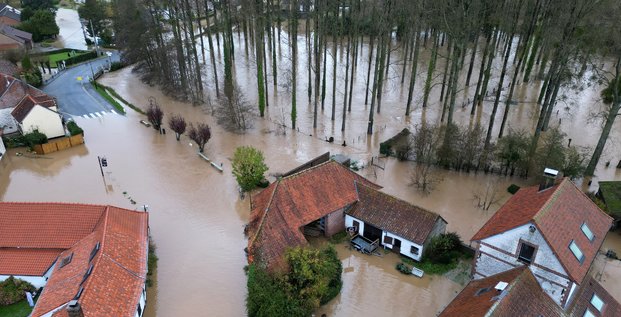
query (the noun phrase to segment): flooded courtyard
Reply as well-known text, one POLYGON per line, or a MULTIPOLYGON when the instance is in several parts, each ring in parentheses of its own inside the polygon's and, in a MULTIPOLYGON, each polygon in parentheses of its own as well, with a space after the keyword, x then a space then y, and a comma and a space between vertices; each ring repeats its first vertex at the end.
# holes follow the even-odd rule
MULTIPOLYGON (((376 115, 375 133, 370 137, 365 133, 369 106, 364 106, 364 61, 360 60, 351 111, 348 115, 346 131, 340 132, 342 95, 337 96, 337 121, 330 121, 331 90, 327 88, 326 109, 320 112, 317 129, 312 129, 312 105, 303 93, 299 95, 298 112, 299 131, 278 129, 283 117, 288 123, 290 103, 286 87, 269 88, 270 106, 264 119, 256 118, 252 129, 245 134, 230 133, 222 129, 210 115, 212 108, 206 105, 194 106, 165 97, 159 89, 145 84, 128 68, 102 76, 101 83, 112 87, 129 102, 145 109, 150 96, 155 97, 165 113, 165 122, 172 113, 180 114, 190 122, 206 122, 212 127, 212 136, 204 152, 213 161, 223 163, 224 172, 220 173, 196 155, 196 148, 185 135, 178 143, 172 132, 162 135, 138 123, 143 117, 129 109, 126 116, 112 114, 96 119, 75 118, 85 132, 86 145, 41 157, 16 155, 17 150, 10 150, 0 163, 0 198, 4 201, 57 201, 115 205, 131 209, 141 209, 147 204, 150 214, 150 232, 156 245, 159 259, 155 285, 149 289, 145 316, 245 316, 246 278, 243 269, 246 264, 244 249, 248 244, 242 232, 249 216, 249 198, 241 199, 231 172, 230 160, 236 146, 251 145, 263 151, 271 174, 286 171, 327 151, 349 155, 354 159, 368 162, 377 155, 380 143, 404 128, 426 121, 439 121, 437 90, 429 109, 415 108, 409 119, 403 116, 408 85, 400 86, 397 66, 390 69, 390 80, 380 115, 376 115), (102 178, 97 161, 97 156, 105 156, 109 163, 102 178), (333 143, 323 141, 331 135, 337 140, 333 143), (340 146, 344 139, 347 147, 340 146)), ((459 280, 438 276, 413 277, 401 275, 394 267, 399 260, 392 252, 381 257, 362 255, 340 244, 336 247, 343 264, 343 289, 338 296, 318 311, 329 316, 434 316, 464 287, 459 280)), ((441 180, 430 194, 423 194, 410 185, 411 164, 388 158, 379 160, 378 166, 366 166, 360 174, 383 186, 383 191, 440 214, 448 223, 448 231, 456 231, 466 242, 510 195, 505 190, 509 184, 528 185, 529 180, 491 175, 437 171, 441 180), (497 202, 487 212, 476 207, 473 194, 491 182, 498 190, 497 202)), ((596 142, 599 131, 597 124, 589 121, 587 114, 597 105, 598 91, 573 96, 579 107, 559 112, 560 126, 577 145, 590 145, 596 142)), ((255 75, 252 60, 244 58, 243 41, 236 36, 238 46, 235 72, 237 80, 251 104, 256 98, 255 75)), ((597 171, 598 179, 621 180, 621 169, 603 167, 606 160, 620 160, 621 127, 618 121, 597 171)), ((601 259, 594 270, 602 270, 602 283, 621 301, 621 290, 616 282, 621 278, 621 264, 601 259)), ((523 101, 511 112, 513 128, 532 127, 536 104, 523 101)), ((472 120, 485 124, 490 111, 488 103, 471 119, 468 107, 456 110, 456 121, 465 126, 472 120)), ((621 235, 611 232, 603 247, 621 251, 621 235)), ((536 84, 517 89, 525 100, 537 95, 536 84)), ((304 76, 300 76, 299 91, 305 90, 304 76)), ((363 45, 360 56, 368 56, 367 46, 363 45)), ((304 65, 304 50, 300 49, 300 65, 304 65)), ((287 60, 284 43, 281 60, 287 60)), ((467 92, 462 92, 462 101, 469 98, 467 92)), ((337 91, 342 88, 342 80, 338 80, 337 91)))

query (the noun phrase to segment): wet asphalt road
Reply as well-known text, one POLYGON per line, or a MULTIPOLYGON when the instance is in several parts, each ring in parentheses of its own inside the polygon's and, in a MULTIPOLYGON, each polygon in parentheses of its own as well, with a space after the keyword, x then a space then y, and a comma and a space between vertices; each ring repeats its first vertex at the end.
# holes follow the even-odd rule
POLYGON ((42 88, 43 91, 57 98, 60 112, 66 117, 71 116, 71 117, 80 116, 87 118, 101 117, 103 115, 111 113, 116 113, 112 105, 99 95, 88 81, 100 68, 106 68, 110 62, 119 61, 120 57, 118 52, 114 52, 111 57, 104 56, 67 69, 63 71, 42 88))

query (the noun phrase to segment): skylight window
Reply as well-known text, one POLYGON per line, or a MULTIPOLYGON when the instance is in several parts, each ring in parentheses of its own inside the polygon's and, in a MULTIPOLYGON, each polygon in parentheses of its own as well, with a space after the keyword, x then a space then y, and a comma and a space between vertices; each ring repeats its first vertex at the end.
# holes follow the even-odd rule
POLYGON ((595 294, 593 294, 593 296, 591 299, 590 303, 600 312, 602 312, 602 311, 604 304, 603 300, 600 298, 595 294))
POLYGON ((575 242, 576 241, 572 240, 569 246, 569 248, 580 263, 582 263, 584 259, 584 254, 575 242))
POLYGON ((90 256, 89 257, 89 261, 91 261, 97 253, 100 247, 100 243, 98 241, 95 246, 91 252, 90 256))
POLYGON ((70 254, 70 255, 62 259, 60 263, 60 268, 64 267, 65 266, 71 262, 73 255, 73 253, 70 254))
POLYGON ((592 241, 594 240, 594 235, 592 231, 590 229, 586 223, 583 223, 581 227, 581 229, 582 231, 589 240, 592 241))
POLYGON ((583 316, 584 317, 597 317, 588 309, 587 308, 583 316))

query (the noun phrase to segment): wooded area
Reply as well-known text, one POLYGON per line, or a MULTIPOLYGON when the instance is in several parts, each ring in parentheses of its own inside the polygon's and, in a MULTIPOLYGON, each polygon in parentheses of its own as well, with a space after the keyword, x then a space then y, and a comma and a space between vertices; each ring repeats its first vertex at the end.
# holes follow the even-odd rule
MULTIPOLYGON (((160 85, 166 92, 198 104, 216 102, 220 120, 235 130, 245 130, 255 108, 261 117, 269 105, 268 90, 280 93, 284 84, 290 97, 290 114, 287 125, 295 129, 298 113, 299 92, 305 90, 313 112, 313 128, 317 127, 317 113, 328 105, 331 120, 340 119, 342 132, 346 129, 347 117, 352 108, 352 93, 364 94, 368 110, 367 134, 374 133, 374 116, 382 111, 382 97, 387 88, 389 68, 400 67, 400 82, 408 88, 404 115, 408 117, 414 107, 431 107, 432 91, 439 91, 441 123, 448 132, 455 123, 455 111, 459 94, 467 89, 474 89, 474 95, 466 101, 473 117, 485 100, 492 100, 487 127, 469 126, 470 134, 481 133, 482 146, 476 166, 488 164, 488 156, 506 135, 525 135, 529 160, 535 159, 542 133, 550 129, 550 120, 564 98, 562 91, 604 87, 602 102, 608 105, 607 111, 599 114, 603 122, 601 137, 579 174, 593 175, 611 129, 621 107, 621 3, 613 0, 350 0, 218 0, 115 0, 114 4, 116 44, 123 49, 123 58, 142 72, 145 80, 160 85), (541 86, 537 100, 539 112, 533 131, 508 131, 510 109, 515 103, 515 85, 536 83, 541 86), (255 65, 257 96, 256 105, 249 107, 235 81, 235 50, 242 52, 255 65), (366 67, 365 87, 355 84, 354 75, 358 67, 366 67), (337 74, 344 64, 344 91, 337 91, 337 74), (300 50, 308 55, 305 65, 299 65, 300 50), (424 80, 421 91, 416 90, 416 80, 424 80), (281 58, 280 50, 288 50, 290 58, 281 58), (369 45, 368 56, 361 53, 363 45, 369 45), (326 81, 327 72, 331 72, 332 84, 326 81), (338 106, 342 108, 341 118, 336 118, 338 106), (288 47, 280 47, 284 36, 288 47), (331 89, 331 100, 324 99, 331 89), (584 80, 585 73, 591 74, 589 80, 584 80), (418 106, 416 96, 422 96, 418 106), (299 88, 298 81, 307 85, 299 88)), ((453 133, 442 133, 444 145, 448 144, 453 133)))

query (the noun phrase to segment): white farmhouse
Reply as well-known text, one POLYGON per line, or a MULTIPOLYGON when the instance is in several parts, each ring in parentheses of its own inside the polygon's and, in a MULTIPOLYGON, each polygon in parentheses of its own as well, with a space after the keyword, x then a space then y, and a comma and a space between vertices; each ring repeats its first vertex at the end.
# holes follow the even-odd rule
POLYGON ((418 261, 422 258, 424 248, 431 238, 445 232, 447 222, 441 216, 379 191, 357 182, 357 189, 358 201, 345 214, 345 227, 353 228, 354 232, 372 241, 378 240, 381 245, 398 253, 418 261))
POLYGON ((535 277, 544 291, 553 299, 556 304, 564 308, 569 304, 585 279, 593 261, 612 223, 612 218, 599 209, 588 197, 569 180, 565 178, 557 184, 530 187, 521 189, 473 236, 472 241, 476 243, 476 255, 473 270, 473 279, 479 279, 489 277, 522 266, 527 266, 535 277))

